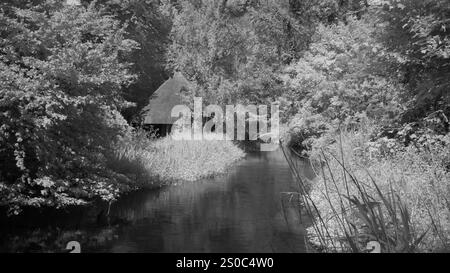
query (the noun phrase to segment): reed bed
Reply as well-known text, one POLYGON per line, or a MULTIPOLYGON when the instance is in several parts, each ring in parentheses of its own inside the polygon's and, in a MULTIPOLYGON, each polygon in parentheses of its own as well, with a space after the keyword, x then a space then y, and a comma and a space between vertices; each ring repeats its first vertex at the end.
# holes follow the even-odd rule
POLYGON ((307 230, 310 251, 331 252, 372 252, 374 244, 380 246, 379 251, 392 253, 405 252, 440 252, 449 250, 450 230, 450 203, 447 199, 450 195, 450 174, 442 160, 449 153, 448 146, 424 153, 414 148, 408 148, 403 151, 386 156, 373 155, 367 143, 367 136, 362 132, 350 132, 338 135, 334 144, 315 151, 310 159, 318 178, 314 181, 307 181, 293 163, 291 152, 284 152, 300 188, 303 206, 313 223, 307 230))
POLYGON ((232 142, 219 140, 173 140, 171 136, 159 139, 149 137, 147 133, 143 132, 139 132, 134 135, 132 139, 127 139, 121 142, 116 151, 116 164, 126 172, 133 174, 137 182, 149 185, 162 185, 182 181, 193 181, 223 173, 234 163, 244 157, 245 153, 232 142))

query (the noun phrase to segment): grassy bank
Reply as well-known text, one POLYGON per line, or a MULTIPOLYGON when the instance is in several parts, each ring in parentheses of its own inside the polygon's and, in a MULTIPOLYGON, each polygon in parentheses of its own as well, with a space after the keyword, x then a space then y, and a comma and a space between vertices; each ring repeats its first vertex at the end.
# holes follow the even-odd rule
POLYGON ((380 243, 382 252, 431 252, 448 250, 450 241, 450 181, 449 162, 450 148, 448 144, 449 136, 444 137, 441 142, 433 142, 421 147, 414 146, 404 147, 393 140, 383 139, 372 141, 370 130, 359 129, 328 136, 327 145, 318 143, 311 152, 311 159, 318 177, 311 185, 311 190, 305 194, 305 206, 314 219, 314 223, 308 230, 309 241, 319 250, 329 252, 365 252, 369 241, 376 241, 380 243))
POLYGON ((170 137, 158 139, 149 139, 143 132, 133 135, 133 138, 122 141, 118 147, 116 153, 117 160, 113 163, 116 169, 121 169, 121 172, 130 174, 135 177, 136 182, 148 186, 157 186, 178 181, 194 181, 199 179, 213 176, 224 172, 234 163, 244 156, 244 152, 233 143, 229 141, 207 140, 202 141, 186 140, 174 140, 170 137))

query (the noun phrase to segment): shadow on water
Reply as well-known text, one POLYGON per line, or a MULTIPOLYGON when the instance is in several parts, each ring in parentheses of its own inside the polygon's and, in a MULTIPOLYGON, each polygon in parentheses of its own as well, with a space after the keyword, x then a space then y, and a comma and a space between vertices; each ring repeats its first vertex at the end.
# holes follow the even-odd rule
MULTIPOLYGON (((193 182, 186 182, 156 191, 140 191, 128 194, 111 206, 110 217, 106 218, 99 210, 69 212, 62 218, 68 218, 60 224, 30 229, 24 227, 9 231, 7 237, 3 237, 0 251, 21 251, 30 246, 30 242, 24 243, 22 238, 35 238, 31 245, 37 251, 55 251, 64 248, 64 243, 75 239, 80 241, 83 252, 305 252, 304 234, 304 225, 301 221, 298 195, 288 193, 298 191, 287 163, 281 151, 262 153, 249 153, 246 158, 228 171, 225 175, 193 182)), ((301 161, 297 164, 304 164, 304 175, 311 179, 313 175, 306 162, 301 161)), ((44 218, 51 219, 46 216, 39 220, 45 222, 44 218)))

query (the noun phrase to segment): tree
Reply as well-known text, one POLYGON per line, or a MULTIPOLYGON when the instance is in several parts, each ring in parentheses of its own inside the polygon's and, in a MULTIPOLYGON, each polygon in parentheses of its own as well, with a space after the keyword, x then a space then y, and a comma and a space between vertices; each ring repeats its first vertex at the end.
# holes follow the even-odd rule
POLYGON ((13 213, 17 213, 21 206, 62 206, 80 204, 97 196, 107 200, 113 199, 123 185, 117 182, 117 175, 106 167, 114 141, 129 130, 119 111, 129 104, 121 97, 121 88, 130 84, 136 78, 130 71, 130 65, 122 60, 138 46, 136 42, 125 38, 127 32, 117 19, 92 5, 85 7, 69 6, 49 0, 17 6, 10 3, 1 5, 0 11, 0 106, 1 110, 0 145, 0 192, 2 205, 8 205, 13 213))
POLYGON ((281 82, 276 72, 285 64, 293 60, 305 45, 303 37, 304 30, 297 22, 284 4, 277 1, 178 1, 172 8, 173 26, 171 34, 172 43, 169 49, 168 65, 170 69, 180 71, 197 84, 197 95, 202 96, 205 101, 215 103, 264 103, 272 101, 282 92, 281 82))
POLYGON ((282 104, 282 111, 286 120, 290 121, 291 135, 291 145, 300 149, 308 149, 312 147, 314 140, 333 130, 340 128, 357 128, 358 124, 368 118, 380 125, 391 125, 405 109, 404 101, 402 97, 404 87, 398 81, 395 71, 396 56, 386 49, 379 39, 379 26, 374 22, 376 18, 368 15, 359 20, 355 17, 348 17, 346 21, 331 25, 325 24, 320 24, 317 29, 309 48, 298 61, 286 67, 283 73, 283 80, 290 89, 283 96, 285 102, 292 102, 282 104))
POLYGON ((294 107, 307 109, 315 114, 321 114, 331 121, 342 121, 349 119, 356 118, 357 114, 363 114, 379 121, 389 122, 401 112, 400 91, 402 87, 393 76, 391 64, 394 58, 377 39, 378 33, 377 28, 369 18, 358 20, 354 18, 348 18, 347 23, 342 22, 335 25, 319 25, 309 49, 298 62, 287 67, 284 73, 284 79, 291 89, 286 95, 288 100, 297 102, 294 107))
POLYGON ((398 54, 402 61, 397 68, 404 73, 404 83, 408 84, 410 90, 404 95, 411 98, 409 110, 404 115, 404 122, 414 121, 442 109, 448 116, 450 112, 450 76, 450 2, 445 0, 403 0, 395 1, 377 1, 383 8, 379 15, 387 24, 387 29, 384 36, 384 42, 390 50, 398 54))

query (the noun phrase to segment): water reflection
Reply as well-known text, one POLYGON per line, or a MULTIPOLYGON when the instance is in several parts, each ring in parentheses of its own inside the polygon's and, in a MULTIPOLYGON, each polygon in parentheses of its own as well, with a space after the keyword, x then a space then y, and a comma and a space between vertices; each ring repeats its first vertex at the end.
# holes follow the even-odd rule
POLYGON ((286 162, 281 152, 248 155, 246 159, 224 176, 191 183, 186 183, 157 192, 141 192, 124 198, 112 207, 112 214, 134 223, 126 227, 114 247, 101 249, 103 251, 124 252, 129 251, 150 252, 304 252, 304 234, 299 215, 298 201, 295 195, 291 196, 281 193, 298 191, 286 162))
MULTIPOLYGON (((130 194, 111 206, 111 219, 120 219, 120 223, 98 227, 78 228, 78 236, 82 241, 82 252, 301 252, 305 251, 304 238, 304 228, 300 218, 298 196, 284 193, 298 191, 287 164, 281 152, 275 152, 250 154, 242 161, 225 175, 200 181, 184 183, 157 191, 143 191, 130 194)), ((305 166, 305 176, 312 177, 305 166)), ((75 232, 67 228, 65 232, 75 232)), ((65 241, 57 237, 55 241, 65 241)), ((70 240, 68 235, 64 239, 70 240)))

